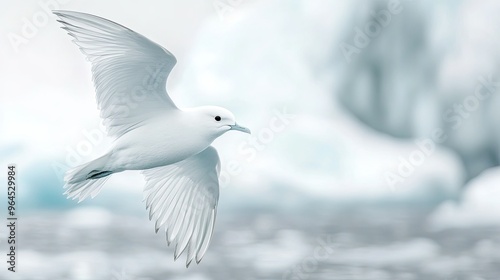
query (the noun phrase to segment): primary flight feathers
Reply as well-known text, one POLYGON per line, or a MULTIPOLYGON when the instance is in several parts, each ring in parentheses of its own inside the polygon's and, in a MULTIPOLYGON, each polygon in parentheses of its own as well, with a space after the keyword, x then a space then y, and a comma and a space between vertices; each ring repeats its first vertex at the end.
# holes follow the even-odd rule
POLYGON ((92 72, 96 93, 96 100, 109 135, 117 137, 122 135, 147 117, 159 111, 177 108, 166 92, 166 82, 169 74, 176 63, 176 59, 170 52, 143 36, 121 25, 103 18, 88 14, 68 11, 54 11, 63 27, 74 39, 74 43, 79 46, 82 52, 92 64, 92 72))

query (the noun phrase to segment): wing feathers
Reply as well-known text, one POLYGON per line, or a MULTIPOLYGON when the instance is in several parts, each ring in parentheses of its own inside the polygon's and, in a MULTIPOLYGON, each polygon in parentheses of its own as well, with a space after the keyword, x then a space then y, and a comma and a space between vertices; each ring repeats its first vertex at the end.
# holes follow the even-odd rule
POLYGON ((83 13, 64 11, 54 11, 63 27, 74 39, 73 41, 92 64, 93 79, 96 91, 97 103, 109 135, 118 137, 135 128, 137 124, 158 113, 177 108, 167 94, 165 89, 167 77, 177 61, 175 57, 165 49, 141 35, 117 23, 95 16, 83 13))
POLYGON ((211 241, 215 220, 216 209, 219 195, 218 176, 220 162, 216 151, 212 146, 202 152, 185 160, 168 166, 160 167, 143 171, 147 182, 144 190, 146 205, 150 212, 150 217, 155 220, 155 231, 164 227, 167 244, 175 243, 174 259, 178 258, 182 253, 187 252, 186 267, 195 259, 198 264, 203 257, 211 241))

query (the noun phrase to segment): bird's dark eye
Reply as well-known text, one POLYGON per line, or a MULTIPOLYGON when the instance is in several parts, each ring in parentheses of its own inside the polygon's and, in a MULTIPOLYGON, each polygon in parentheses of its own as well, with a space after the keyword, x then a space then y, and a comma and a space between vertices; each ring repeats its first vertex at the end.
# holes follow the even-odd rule
POLYGON ((221 117, 220 116, 216 116, 215 119, 216 121, 220 121, 221 119, 221 117))

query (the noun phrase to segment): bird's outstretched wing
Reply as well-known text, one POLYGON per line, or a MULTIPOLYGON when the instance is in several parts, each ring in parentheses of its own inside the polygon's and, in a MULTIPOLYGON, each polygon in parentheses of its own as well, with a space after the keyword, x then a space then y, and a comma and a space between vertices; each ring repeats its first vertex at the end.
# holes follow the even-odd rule
POLYGON ((144 120, 160 112, 177 108, 166 92, 166 81, 168 75, 176 63, 176 59, 170 52, 143 36, 121 25, 103 18, 88 14, 68 11, 54 11, 68 34, 74 37, 74 41, 92 64, 92 70, 98 106, 101 111, 101 116, 110 136, 118 137, 131 130, 144 120))
POLYGON ((144 192, 145 199, 150 218, 156 221, 155 227, 157 233, 160 228, 165 229, 168 246, 173 242, 175 246, 174 260, 178 258, 187 247, 187 254, 186 267, 195 259, 198 264, 204 255, 210 242, 214 226, 219 195, 219 183, 218 178, 220 170, 220 161, 216 149, 211 146, 198 154, 177 163, 170 165, 142 171, 147 181, 144 192))

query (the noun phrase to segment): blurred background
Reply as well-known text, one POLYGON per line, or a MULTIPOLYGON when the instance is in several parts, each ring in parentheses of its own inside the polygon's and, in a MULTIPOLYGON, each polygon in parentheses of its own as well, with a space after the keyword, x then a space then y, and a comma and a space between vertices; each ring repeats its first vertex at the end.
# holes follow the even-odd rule
MULTIPOLYGON (((0 270, 0 279, 83 279, 149 280, 170 279, 207 280, 215 279, 462 280, 498 279, 500 272, 500 132, 500 100, 497 90, 500 85, 500 16, 500 2, 491 0, 381 0, 325 1, 245 0, 129 1, 29 0, 3 2, 0 11, 0 167, 14 162, 18 169, 18 273, 7 272, 6 262, 0 270), (173 100, 181 107, 210 104, 228 107, 254 134, 229 133, 215 142, 222 161, 220 203, 213 241, 201 264, 185 269, 183 260, 173 262, 173 250, 165 245, 164 235, 155 233, 142 201, 143 177, 135 171, 113 175, 97 198, 78 204, 62 196, 63 175, 66 170, 102 155, 110 146, 96 108, 89 64, 51 15, 51 9, 75 10, 102 16, 135 30, 170 50, 179 60, 166 85, 173 100)), ((7 249, 5 225, 0 236, 2 256, 7 249)), ((6 190, 2 194, 2 218, 7 214, 6 190)), ((6 182, 6 172, 0 172, 0 181, 6 182)))

